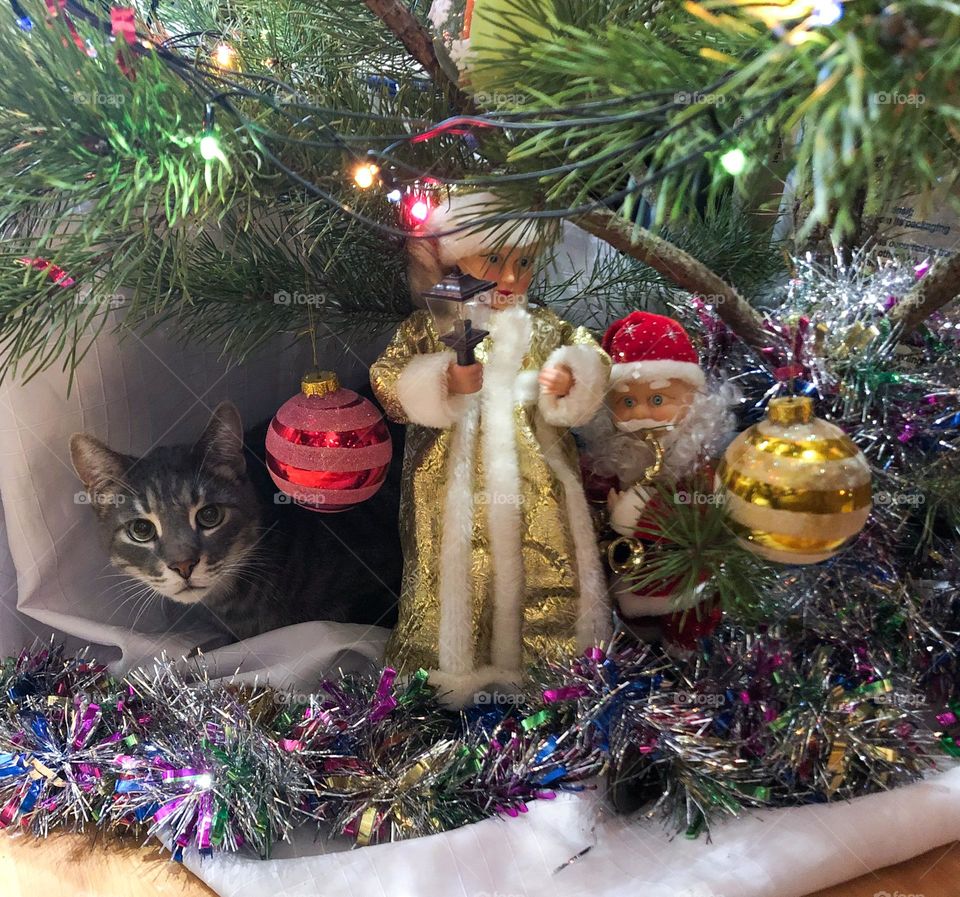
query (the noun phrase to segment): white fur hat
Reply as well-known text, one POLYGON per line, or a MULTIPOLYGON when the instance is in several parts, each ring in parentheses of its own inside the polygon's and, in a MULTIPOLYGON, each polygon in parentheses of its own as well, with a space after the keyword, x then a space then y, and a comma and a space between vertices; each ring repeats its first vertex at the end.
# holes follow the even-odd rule
POLYGON ((439 259, 443 264, 452 265, 465 256, 501 251, 505 248, 534 245, 543 237, 542 230, 531 222, 508 221, 484 226, 468 226, 472 222, 498 214, 503 208, 503 199, 492 192, 463 192, 449 194, 432 211, 420 231, 421 235, 439 234, 459 228, 465 228, 455 233, 436 237, 439 259))

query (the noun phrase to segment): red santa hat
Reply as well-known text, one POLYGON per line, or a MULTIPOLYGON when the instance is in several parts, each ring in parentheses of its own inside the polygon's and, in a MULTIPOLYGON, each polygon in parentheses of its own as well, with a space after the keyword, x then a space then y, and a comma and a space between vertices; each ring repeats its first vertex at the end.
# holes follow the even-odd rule
POLYGON ((683 326, 675 320, 665 316, 641 311, 635 311, 610 325, 603 337, 602 346, 612 359, 611 383, 615 384, 630 380, 650 382, 679 378, 699 388, 706 380, 699 363, 699 356, 683 326))
POLYGON ((502 252, 506 249, 537 245, 544 237, 543 229, 528 221, 509 221, 477 227, 470 223, 499 214, 503 209, 503 200, 493 192, 452 192, 433 208, 427 220, 418 230, 421 235, 442 234, 446 231, 464 228, 458 232, 435 237, 441 264, 452 265, 464 257, 489 252, 502 252))

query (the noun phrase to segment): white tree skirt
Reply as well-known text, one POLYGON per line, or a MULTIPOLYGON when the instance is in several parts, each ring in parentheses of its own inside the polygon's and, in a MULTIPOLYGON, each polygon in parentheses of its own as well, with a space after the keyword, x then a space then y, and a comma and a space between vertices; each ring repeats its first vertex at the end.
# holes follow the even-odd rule
POLYGON ((300 830, 294 843, 280 845, 270 861, 235 854, 201 858, 194 852, 185 854, 184 863, 222 897, 311 897, 322 894, 366 897, 623 897, 797 897, 901 861, 960 837, 960 771, 958 767, 911 786, 849 802, 760 812, 715 826, 711 840, 668 836, 658 822, 613 817, 594 794, 562 795, 555 800, 534 802, 527 814, 515 819, 492 819, 440 835, 409 841, 350 850, 349 841, 318 840, 310 829, 300 830), (573 860, 587 846, 590 851, 573 860))

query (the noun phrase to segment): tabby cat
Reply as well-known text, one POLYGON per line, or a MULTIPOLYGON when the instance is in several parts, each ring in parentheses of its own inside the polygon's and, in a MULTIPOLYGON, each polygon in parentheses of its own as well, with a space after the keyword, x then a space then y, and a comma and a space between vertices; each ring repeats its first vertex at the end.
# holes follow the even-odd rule
POLYGON ((228 634, 239 640, 282 626, 311 619, 393 626, 402 565, 398 532, 400 428, 392 427, 395 457, 388 480, 374 497, 358 507, 336 514, 318 514, 285 501, 267 474, 263 458, 266 424, 244 437, 240 416, 234 405, 226 401, 216 408, 198 441, 192 445, 160 446, 138 458, 116 452, 89 434, 75 433, 70 442, 72 462, 89 495, 113 566, 179 606, 202 604, 228 634))

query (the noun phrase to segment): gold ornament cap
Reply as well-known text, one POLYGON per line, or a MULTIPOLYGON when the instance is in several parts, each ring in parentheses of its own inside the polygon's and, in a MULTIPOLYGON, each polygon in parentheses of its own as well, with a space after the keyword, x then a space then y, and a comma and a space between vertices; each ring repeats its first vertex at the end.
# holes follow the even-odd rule
POLYGON ((331 394, 340 388, 339 380, 335 372, 315 370, 306 374, 301 378, 301 393, 307 396, 323 397, 331 394))
POLYGON ((782 397, 772 399, 768 405, 767 417, 769 421, 782 425, 809 423, 814 419, 814 402, 812 398, 804 396, 797 397, 782 397))

